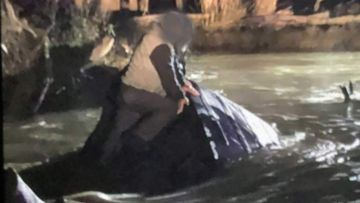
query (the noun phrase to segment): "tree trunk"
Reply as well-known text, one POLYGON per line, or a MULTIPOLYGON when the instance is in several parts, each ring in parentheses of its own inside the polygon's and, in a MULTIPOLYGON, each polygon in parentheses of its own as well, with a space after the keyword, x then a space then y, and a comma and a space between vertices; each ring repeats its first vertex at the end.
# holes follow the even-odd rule
POLYGON ((101 0, 100 4, 100 8, 102 12, 115 11, 121 10, 120 9, 120 0, 101 0))
POLYGON ((136 0, 129 0, 129 2, 128 7, 130 11, 138 11, 138 1, 136 0))
POLYGON ((276 9, 277 0, 255 0, 254 5, 254 15, 259 16, 265 15, 269 15, 274 13, 276 9))
POLYGON ((241 19, 242 17, 246 15, 246 7, 242 2, 241 0, 229 0, 225 1, 220 1, 219 4, 220 8, 220 12, 221 20, 224 21, 232 21, 241 19))
POLYGON ((176 5, 177 9, 182 10, 183 10, 184 4, 184 0, 176 0, 176 5))
POLYGON ((244 6, 241 0, 228 0, 224 1, 216 0, 202 0, 201 3, 202 12, 208 15, 208 18, 206 24, 208 25, 217 21, 217 22, 230 21, 235 21, 241 19, 245 14, 246 16, 246 6, 244 6))
POLYGON ((141 11, 143 15, 148 14, 149 10, 149 0, 140 0, 139 5, 140 11, 141 11))

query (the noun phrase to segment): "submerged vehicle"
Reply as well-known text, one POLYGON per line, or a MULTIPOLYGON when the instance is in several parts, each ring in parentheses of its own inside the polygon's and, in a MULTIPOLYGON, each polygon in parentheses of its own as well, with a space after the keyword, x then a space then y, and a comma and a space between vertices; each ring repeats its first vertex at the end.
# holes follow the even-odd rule
POLYGON ((200 183, 220 174, 230 165, 245 156, 261 148, 272 146, 279 147, 280 143, 277 131, 269 124, 254 114, 216 92, 200 87, 193 82, 194 87, 200 92, 201 96, 191 98, 191 103, 179 117, 160 132, 151 143, 150 151, 144 152, 135 151, 124 143, 124 147, 117 153, 116 157, 109 166, 104 166, 98 163, 102 145, 113 126, 115 107, 113 99, 121 81, 117 80, 111 85, 110 90, 102 103, 103 111, 99 122, 81 150, 73 152, 51 159, 49 162, 20 171, 20 176, 41 199, 51 199, 85 191, 100 191, 106 193, 138 193, 148 195, 162 194, 200 183))

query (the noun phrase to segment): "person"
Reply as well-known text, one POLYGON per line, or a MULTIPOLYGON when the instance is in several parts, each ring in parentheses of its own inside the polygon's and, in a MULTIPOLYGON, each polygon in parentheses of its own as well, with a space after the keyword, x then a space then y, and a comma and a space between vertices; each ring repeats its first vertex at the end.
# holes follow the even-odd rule
POLYGON ((198 96, 199 94, 185 78, 185 70, 184 55, 192 38, 193 28, 191 21, 187 16, 177 12, 173 11, 161 15, 158 21, 154 24, 149 32, 145 34, 139 44, 136 48, 129 64, 126 73, 122 75, 122 79, 121 90, 117 97, 117 109, 114 129, 110 132, 109 136, 103 146, 103 153, 101 157, 101 162, 105 164, 112 160, 116 152, 120 150, 125 142, 129 143, 134 148, 141 151, 148 149, 148 142, 152 140, 163 128, 177 117, 177 115, 183 112, 185 106, 189 104, 189 100, 186 95, 188 93, 193 96, 198 96), (130 133, 123 133, 128 130, 130 133), (126 138, 124 134, 128 135, 126 138))

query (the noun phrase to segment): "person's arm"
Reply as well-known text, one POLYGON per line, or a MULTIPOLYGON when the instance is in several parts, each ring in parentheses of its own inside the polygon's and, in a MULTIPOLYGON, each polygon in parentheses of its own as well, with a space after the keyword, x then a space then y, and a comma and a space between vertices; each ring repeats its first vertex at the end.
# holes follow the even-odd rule
POLYGON ((178 70, 177 73, 177 77, 182 87, 183 93, 184 91, 186 95, 188 93, 192 96, 198 96, 201 94, 193 87, 191 82, 185 78, 186 71, 185 67, 186 65, 184 55, 183 53, 179 55, 178 54, 177 63, 178 70))
POLYGON ((162 44, 155 48, 151 54, 150 58, 159 75, 162 85, 168 97, 169 97, 176 101, 186 98, 186 97, 181 87, 182 87, 181 83, 183 83, 182 76, 177 72, 179 71, 177 67, 175 67, 176 63, 175 62, 175 57, 174 52, 172 52, 169 46, 165 44, 162 44), (179 78, 181 81, 180 83, 179 78))
POLYGON ((177 79, 182 87, 184 86, 186 82, 185 73, 186 73, 185 68, 185 62, 179 59, 177 59, 176 64, 177 69, 176 67, 177 72, 176 70, 176 75, 177 79))

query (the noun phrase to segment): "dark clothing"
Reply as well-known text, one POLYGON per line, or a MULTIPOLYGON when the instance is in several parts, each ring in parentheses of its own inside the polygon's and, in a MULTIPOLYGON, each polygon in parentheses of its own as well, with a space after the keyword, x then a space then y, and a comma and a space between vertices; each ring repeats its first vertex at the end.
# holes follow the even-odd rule
POLYGON ((161 83, 168 97, 169 97, 177 101, 185 96, 181 88, 184 84, 183 66, 181 65, 171 51, 168 45, 163 44, 156 47, 150 56, 151 61, 160 77, 161 83))
POLYGON ((177 60, 177 67, 176 71, 177 69, 176 74, 177 80, 178 80, 181 86, 185 85, 185 72, 186 74, 185 67, 185 63, 183 63, 179 60, 177 60))

